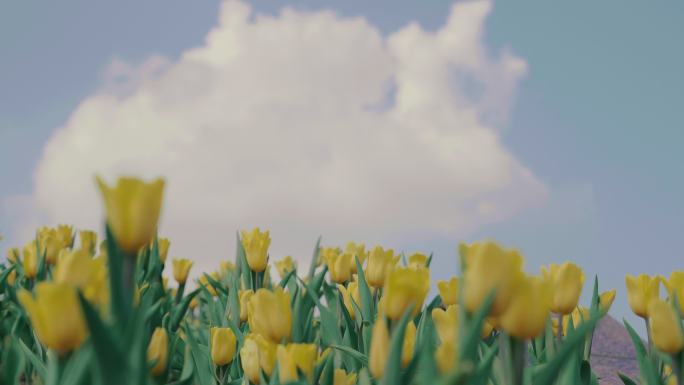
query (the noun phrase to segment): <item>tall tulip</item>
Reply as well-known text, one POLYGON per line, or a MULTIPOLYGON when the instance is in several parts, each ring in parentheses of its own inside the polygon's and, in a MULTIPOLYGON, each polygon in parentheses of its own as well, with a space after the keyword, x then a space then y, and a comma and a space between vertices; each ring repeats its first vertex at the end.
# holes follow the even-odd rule
POLYGON ((410 305, 413 305, 412 312, 414 316, 419 312, 425 298, 430 288, 429 279, 429 271, 424 267, 419 269, 407 268, 398 268, 390 273, 385 280, 384 295, 385 312, 388 317, 393 320, 398 320, 410 305))
POLYGON ((236 352, 236 337, 232 330, 233 329, 222 327, 223 328, 215 327, 210 328, 211 348, 211 357, 214 364, 218 366, 222 366, 226 365, 232 361, 236 352))
POLYGON ((551 311, 557 314, 567 315, 571 313, 577 306, 584 282, 584 272, 576 265, 570 262, 566 262, 560 265, 554 264, 550 264, 548 268, 542 266, 542 272, 552 284, 553 296, 551 311))
POLYGON ((157 327, 154 331, 150 340, 147 352, 147 360, 150 362, 155 362, 154 366, 152 367, 151 372, 154 376, 158 376, 165 372, 167 365, 169 351, 168 342, 168 335, 165 328, 157 327))
POLYGON ((681 319, 672 306, 666 302, 658 298, 650 301, 648 308, 650 333, 654 344, 660 351, 670 354, 676 354, 680 352, 684 346, 684 337, 682 331, 681 319))
POLYGON ((277 287, 272 291, 261 289, 257 290, 248 302, 248 320, 251 331, 258 333, 271 340, 272 342, 277 343, 290 338, 292 326, 292 312, 290 306, 290 295, 284 291, 281 287, 277 287))
POLYGON ((519 281, 507 310, 500 316, 499 321, 503 329, 510 335, 522 340, 534 338, 544 331, 553 298, 551 292, 552 291, 551 284, 548 280, 543 278, 529 276, 519 281))
POLYGON ((625 279, 627 290, 628 302, 633 312, 637 315, 643 318, 648 318, 648 305, 653 300, 659 298, 660 292, 660 282, 661 278, 657 276, 651 277, 645 274, 642 274, 638 276, 627 275, 625 279))
POLYGON ((374 378, 379 379, 383 377, 386 363, 389 353, 389 332, 384 317, 378 316, 372 329, 372 334, 369 355, 369 368, 370 372, 374 378))

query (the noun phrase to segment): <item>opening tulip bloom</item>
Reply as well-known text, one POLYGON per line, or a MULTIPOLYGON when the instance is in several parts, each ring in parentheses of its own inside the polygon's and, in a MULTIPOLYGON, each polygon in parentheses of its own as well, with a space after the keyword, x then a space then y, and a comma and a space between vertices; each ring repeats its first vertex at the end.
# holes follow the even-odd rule
POLYGON ((282 280, 289 272, 294 270, 295 268, 295 263, 292 257, 291 256, 287 256, 282 259, 278 261, 275 262, 276 268, 282 280))
POLYGON ((331 258, 327 260, 328 269, 330 276, 331 280, 336 283, 343 283, 348 281, 351 279, 352 271, 351 267, 352 265, 352 255, 347 253, 342 253, 331 258))
POLYGON ((266 269, 268 262, 268 250, 271 240, 269 235, 269 231, 261 232, 258 227, 249 232, 245 231, 241 231, 241 239, 245 252, 248 265, 251 270, 255 272, 261 272, 266 269))
POLYGON ((542 274, 551 282, 553 291, 553 299, 551 307, 551 311, 557 314, 567 315, 571 313, 577 306, 584 282, 584 273, 578 266, 569 262, 560 265, 554 264, 550 264, 548 268, 542 266, 542 274))
POLYGON ((248 302, 247 306, 248 310, 248 321, 251 331, 258 333, 275 343, 279 343, 283 340, 289 340, 292 328, 292 312, 290 306, 290 295, 284 291, 281 287, 277 287, 272 291, 261 289, 257 290, 248 302))
POLYGON ((139 179, 126 177, 119 178, 117 184, 113 188, 107 185, 99 176, 97 181, 103 197, 108 224, 119 246, 128 253, 134 255, 142 247, 148 244, 156 234, 163 196, 164 182, 161 178, 150 183, 147 183, 139 179))
POLYGON ((667 280, 663 279, 663 282, 670 298, 676 298, 682 316, 684 316, 684 271, 673 271, 670 276, 667 280))
POLYGON ((627 290, 628 302, 633 312, 637 315, 643 318, 648 318, 648 305, 653 300, 659 298, 660 294, 660 284, 661 278, 657 276, 651 277, 645 274, 642 274, 636 277, 628 274, 625 279, 627 290))
POLYGON ((210 329, 211 347, 211 357, 214 364, 218 366, 226 365, 233 361, 236 351, 236 336, 230 328, 223 328, 213 327, 210 329))
POLYGON ((313 366, 316 361, 317 355, 317 346, 314 344, 289 344, 287 345, 279 345, 277 348, 277 357, 279 368, 279 373, 280 381, 284 383, 298 380, 297 370, 300 370, 309 380, 313 374, 313 366))
POLYGON ((83 230, 79 232, 80 244, 80 249, 86 251, 90 255, 94 255, 97 244, 97 233, 87 230, 83 230))
POLYGON ((409 305, 413 305, 412 311, 413 317, 420 311, 425 298, 430 288, 429 270, 424 267, 419 269, 407 268, 399 268, 391 272, 386 279, 384 290, 384 309, 387 316, 393 320, 397 320, 402 317, 409 305))
POLYGON ((172 261, 173 267, 173 274, 174 278, 178 284, 182 285, 186 283, 190 270, 193 265, 193 262, 187 259, 175 259, 175 257, 172 261))
POLYGON ((357 244, 354 242, 350 242, 346 245, 345 252, 352 255, 351 268, 353 274, 357 273, 356 258, 357 256, 362 265, 367 258, 367 253, 365 249, 365 244, 361 243, 357 244))
POLYGON ((168 348, 168 335, 165 328, 157 327, 153 333, 147 351, 147 358, 148 362, 155 362, 154 366, 150 369, 153 376, 158 376, 165 372, 167 365, 169 349, 168 348))
POLYGON ((600 294, 599 297, 599 308, 602 313, 607 313, 610 309, 614 301, 616 295, 616 291, 617 290, 613 289, 612 290, 606 291, 600 294))
POLYGON ((28 291, 23 290, 18 293, 18 299, 28 314, 32 325, 38 337, 43 344, 61 354, 75 350, 83 343, 87 336, 87 328, 75 287, 67 284, 42 282, 35 287, 36 295, 35 299, 28 291))
POLYGON ((469 246, 461 246, 462 255, 466 268, 464 274, 463 299, 466 310, 473 313, 481 306, 489 294, 495 291, 495 298, 490 310, 489 316, 497 316, 503 313, 509 305, 515 288, 524 276, 522 270, 523 258, 517 251, 504 249, 494 242, 488 242, 481 244, 476 243, 469 246))
POLYGON ((649 320, 649 329, 653 342, 657 349, 665 353, 672 354, 676 354, 683 350, 684 342, 684 338, 682 331, 681 319, 672 306, 666 302, 658 298, 650 301, 648 308, 649 320))
POLYGON ((428 258, 425 254, 419 253, 415 253, 408 257, 408 266, 412 268, 420 268, 427 267, 427 262, 428 258))
POLYGON ((333 385, 355 385, 357 381, 357 377, 356 373, 347 373, 343 368, 338 368, 334 370, 333 385))

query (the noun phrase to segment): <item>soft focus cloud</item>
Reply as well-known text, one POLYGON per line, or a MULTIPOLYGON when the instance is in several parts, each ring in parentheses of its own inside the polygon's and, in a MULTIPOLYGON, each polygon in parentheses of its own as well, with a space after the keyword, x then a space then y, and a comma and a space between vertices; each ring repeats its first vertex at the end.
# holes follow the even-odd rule
POLYGON ((236 230, 258 225, 272 230, 275 258, 287 253, 307 262, 317 235, 322 234, 326 244, 355 240, 396 244, 425 237, 453 236, 455 241, 489 223, 502 221, 546 198, 547 188, 504 147, 499 136, 527 63, 507 51, 491 54, 483 41, 484 21, 492 5, 484 0, 455 4, 445 26, 431 33, 413 23, 387 37, 362 18, 342 18, 331 12, 303 12, 287 8, 275 17, 256 14, 245 3, 228 1, 223 4, 219 20, 202 45, 188 50, 176 61, 154 56, 137 66, 117 60, 108 68, 102 89, 84 100, 47 144, 35 175, 34 206, 52 222, 71 222, 80 227, 100 227, 102 211, 92 175, 99 172, 112 182, 117 174, 167 177, 168 184, 161 233, 172 238, 171 254, 195 259, 200 269, 209 269, 219 259, 233 255, 236 230))

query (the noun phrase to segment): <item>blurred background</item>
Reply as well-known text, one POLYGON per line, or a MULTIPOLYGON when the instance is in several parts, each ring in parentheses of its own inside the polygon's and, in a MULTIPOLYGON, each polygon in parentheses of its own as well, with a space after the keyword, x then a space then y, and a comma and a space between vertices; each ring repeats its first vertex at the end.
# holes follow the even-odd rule
POLYGON ((2 250, 29 242, 37 226, 61 223, 101 230, 102 213, 94 182, 96 173, 111 181, 119 174, 166 177, 167 187, 160 232, 172 240, 170 255, 190 258, 204 271, 233 256, 236 230, 258 226, 272 230, 272 259, 291 254, 305 267, 319 234, 327 246, 353 241, 385 245, 406 252, 434 252, 433 280, 456 274, 457 242, 492 238, 524 252, 528 271, 537 272, 541 264, 571 260, 585 267, 587 297, 595 274, 599 274, 601 289, 618 288, 612 316, 631 318, 624 290, 624 274, 667 274, 684 266, 681 243, 684 226, 684 154, 684 49, 684 2, 617 1, 552 3, 541 1, 433 1, 429 2, 361 1, 135 1, 114 2, 63 1, 58 3, 4 2, 0 5, 0 226, 2 250))

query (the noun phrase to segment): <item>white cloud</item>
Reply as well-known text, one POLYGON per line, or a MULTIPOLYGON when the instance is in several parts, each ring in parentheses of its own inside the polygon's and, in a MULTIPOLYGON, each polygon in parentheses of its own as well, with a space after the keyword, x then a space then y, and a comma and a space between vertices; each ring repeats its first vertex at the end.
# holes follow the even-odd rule
POLYGON ((106 71, 110 78, 101 91, 85 99, 47 144, 35 175, 35 204, 52 221, 72 222, 81 227, 98 227, 102 213, 92 176, 98 172, 111 180, 120 173, 167 177, 168 184, 161 231, 172 238, 172 254, 196 259, 204 269, 233 254, 235 230, 259 225, 271 229, 276 257, 288 252, 306 261, 319 233, 331 244, 351 240, 397 243, 436 235, 460 238, 488 223, 503 220, 547 197, 546 187, 504 148, 497 129, 505 119, 517 86, 526 69, 525 61, 506 51, 491 56, 482 39, 485 18, 491 7, 490 1, 465 2, 455 5, 446 24, 436 32, 426 32, 414 23, 387 37, 362 18, 342 18, 331 12, 303 12, 287 8, 275 17, 256 14, 244 2, 225 1, 217 26, 209 32, 203 45, 186 51, 176 62, 154 56, 138 67, 117 61, 106 71))

